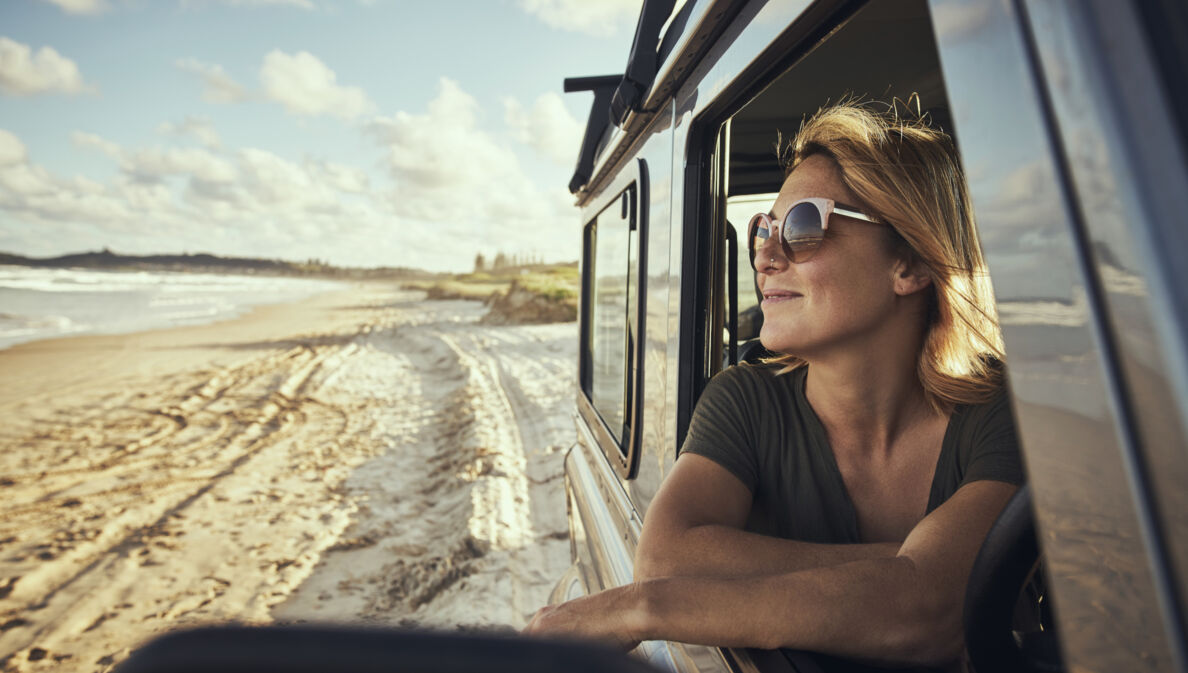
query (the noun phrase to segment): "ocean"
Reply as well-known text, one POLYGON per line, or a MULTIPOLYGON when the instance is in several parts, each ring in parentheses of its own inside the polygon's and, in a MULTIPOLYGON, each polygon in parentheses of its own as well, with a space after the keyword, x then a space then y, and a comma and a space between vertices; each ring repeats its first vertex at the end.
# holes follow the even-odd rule
POLYGON ((120 272, 73 269, 47 269, 0 265, 0 350, 24 342, 71 335, 127 333, 165 327, 205 324, 234 317, 255 306, 288 302, 341 286, 339 282, 329 280, 224 274, 145 271, 120 272))

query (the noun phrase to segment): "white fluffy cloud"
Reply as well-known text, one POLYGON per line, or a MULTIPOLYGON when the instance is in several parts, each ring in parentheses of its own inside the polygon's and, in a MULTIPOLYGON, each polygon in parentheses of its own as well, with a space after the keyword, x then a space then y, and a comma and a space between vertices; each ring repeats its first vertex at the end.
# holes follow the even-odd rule
POLYGON ((42 222, 76 221, 85 218, 91 222, 110 222, 114 219, 131 215, 126 205, 106 194, 103 186, 91 180, 80 178, 67 179, 56 177, 31 161, 23 143, 11 132, 0 130, 0 209, 27 220, 42 222))
POLYGON ((76 94, 89 91, 95 88, 85 84, 78 67, 72 60, 63 56, 51 47, 43 46, 34 53, 30 46, 17 42, 6 37, 0 37, 0 90, 9 95, 22 96, 53 92, 76 94))
POLYGON ((434 267, 467 266, 478 251, 489 255, 501 251, 532 251, 554 259, 572 259, 578 256, 575 229, 558 223, 572 220, 568 197, 563 188, 546 193, 525 175, 512 148, 500 143, 480 126, 478 103, 452 80, 442 78, 437 96, 431 101, 425 114, 418 115, 405 112, 372 121, 370 129, 387 153, 393 187, 388 195, 390 208, 401 219, 428 225, 408 241, 418 259, 433 260, 434 267))
POLYGON ((642 0, 520 0, 519 4, 522 9, 535 16, 551 27, 603 37, 613 35, 622 25, 634 25, 642 5, 642 0))
MULTIPOLYGON (((545 190, 526 175, 516 153, 529 151, 505 132, 504 119, 485 120, 477 101, 453 81, 444 79, 425 110, 376 118, 363 126, 388 174, 371 175, 365 167, 310 157, 294 159, 260 148, 227 148, 213 142, 193 142, 216 132, 207 120, 193 119, 159 125, 159 144, 126 147, 100 135, 78 131, 71 135, 74 144, 109 157, 118 171, 104 182, 53 174, 32 160, 21 138, 0 129, 0 247, 44 254, 56 253, 38 232, 47 224, 69 240, 70 250, 107 246, 127 253, 194 251, 300 259, 314 257, 340 264, 407 266, 437 270, 468 271, 477 253, 529 253, 551 260, 572 260, 579 256, 580 244, 571 201, 563 186, 545 190)), ((510 106, 522 131, 536 118, 549 119, 551 104, 545 96, 529 107, 510 106)))
POLYGON ((571 115, 558 94, 551 92, 539 96, 530 108, 526 108, 517 100, 510 98, 504 100, 505 121, 516 139, 528 145, 541 154, 562 165, 572 164, 576 158, 585 127, 571 115))
POLYGON ((57 6, 66 12, 73 14, 96 14, 107 10, 109 7, 105 0, 44 0, 57 6))
POLYGON ((266 96, 282 104, 292 113, 311 116, 331 115, 346 119, 353 119, 372 111, 375 107, 362 88, 338 85, 336 74, 317 57, 304 51, 291 55, 274 49, 266 55, 260 71, 260 78, 266 96))
POLYGON ((207 148, 216 149, 222 146, 221 137, 209 120, 203 118, 187 116, 183 121, 175 123, 171 122, 164 122, 158 126, 158 133, 183 137, 189 136, 196 139, 207 148))
POLYGON ((204 86, 202 98, 208 102, 221 103, 233 103, 242 101, 248 98, 246 89, 232 78, 221 65, 205 63, 192 58, 176 60, 175 65, 182 70, 196 74, 200 77, 204 86))
POLYGON ((198 148, 176 148, 160 147, 146 148, 130 151, 123 148, 118 144, 95 134, 75 131, 72 135, 73 142, 78 146, 95 148, 115 160, 125 175, 139 182, 152 183, 176 176, 188 177, 209 182, 229 182, 236 179, 237 171, 229 161, 206 149, 198 148))
POLYGON ((22 163, 27 160, 27 151, 23 143, 12 133, 4 129, 0 129, 0 166, 8 166, 22 163))
POLYGON ((74 250, 106 246, 127 253, 194 251, 293 259, 315 257, 341 264, 425 266, 402 249, 400 236, 393 236, 393 218, 386 206, 375 198, 367 173, 355 167, 317 159, 291 160, 262 149, 221 150, 198 147, 125 147, 93 133, 76 132, 71 136, 77 146, 95 149, 112 158, 119 172, 105 184, 84 178, 56 176, 31 160, 23 142, 15 134, 0 130, 0 246, 35 254, 60 254, 63 236, 74 250), (42 225, 52 225, 58 237, 51 246, 42 233, 42 225))
POLYGON ((213 183, 228 183, 234 181, 238 175, 236 168, 228 161, 204 149, 196 148, 166 148, 156 147, 139 150, 124 154, 121 167, 127 175, 145 182, 156 182, 168 177, 180 176, 213 183))

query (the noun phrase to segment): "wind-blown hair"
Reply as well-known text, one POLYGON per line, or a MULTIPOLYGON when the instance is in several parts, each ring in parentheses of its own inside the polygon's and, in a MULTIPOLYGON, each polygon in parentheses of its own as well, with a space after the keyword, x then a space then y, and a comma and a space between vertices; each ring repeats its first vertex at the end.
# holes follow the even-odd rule
MULTIPOLYGON (((925 336, 916 370, 930 404, 939 411, 957 404, 985 402, 1002 386, 1003 344, 991 285, 974 222, 963 171, 951 137, 920 119, 903 120, 893 108, 884 113, 871 110, 869 105, 847 103, 822 109, 802 124, 800 131, 780 155, 788 174, 809 156, 822 155, 832 158, 840 169, 843 182, 860 200, 861 211, 891 226, 903 253, 924 265, 931 280, 925 336)), ((790 355, 779 355, 768 361, 785 364, 782 374, 804 365, 804 361, 790 355)))

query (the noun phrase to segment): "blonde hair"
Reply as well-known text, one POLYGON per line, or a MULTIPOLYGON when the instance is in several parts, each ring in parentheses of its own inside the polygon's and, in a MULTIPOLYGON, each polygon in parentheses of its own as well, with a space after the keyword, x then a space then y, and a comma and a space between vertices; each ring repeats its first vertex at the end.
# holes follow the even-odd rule
MULTIPOLYGON (((781 154, 788 174, 809 156, 820 154, 830 157, 840 169, 843 183, 862 201, 858 205, 865 213, 891 226, 910 256, 926 268, 931 281, 926 331, 916 370, 929 403, 939 411, 959 404, 986 402, 1002 386, 1003 347, 991 285, 975 227, 963 172, 951 137, 929 126, 923 118, 902 119, 893 105, 885 112, 876 112, 866 105, 851 102, 823 108, 801 126, 799 133, 781 154)), ((788 354, 767 360, 784 364, 781 375, 804 365, 804 361, 788 354)))

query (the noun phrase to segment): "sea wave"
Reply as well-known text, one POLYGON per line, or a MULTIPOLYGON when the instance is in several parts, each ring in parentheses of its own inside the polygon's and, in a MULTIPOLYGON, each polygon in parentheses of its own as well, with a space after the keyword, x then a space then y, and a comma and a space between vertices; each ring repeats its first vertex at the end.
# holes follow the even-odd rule
POLYGON ((52 269, 0 266, 0 349, 31 340, 86 333, 124 333, 164 327, 203 324, 233 317, 253 306, 293 301, 315 293, 342 286, 335 280, 201 273, 139 271, 118 272, 76 269, 52 269))

